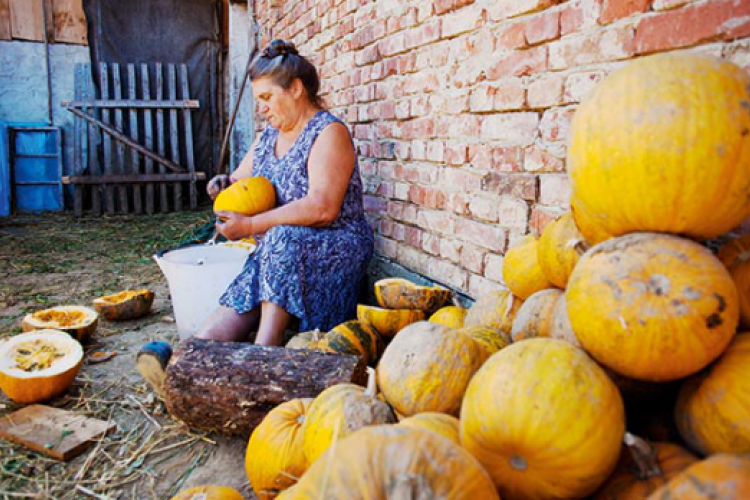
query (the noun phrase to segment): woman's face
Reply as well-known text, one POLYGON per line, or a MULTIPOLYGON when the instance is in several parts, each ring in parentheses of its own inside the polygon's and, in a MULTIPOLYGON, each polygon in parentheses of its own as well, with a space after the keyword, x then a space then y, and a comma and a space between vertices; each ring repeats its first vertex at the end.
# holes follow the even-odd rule
POLYGON ((289 89, 285 89, 278 85, 270 78, 259 78, 251 83, 258 110, 268 121, 271 126, 277 129, 284 131, 292 129, 296 124, 302 111, 301 106, 301 97, 299 89, 302 83, 295 79, 289 89))

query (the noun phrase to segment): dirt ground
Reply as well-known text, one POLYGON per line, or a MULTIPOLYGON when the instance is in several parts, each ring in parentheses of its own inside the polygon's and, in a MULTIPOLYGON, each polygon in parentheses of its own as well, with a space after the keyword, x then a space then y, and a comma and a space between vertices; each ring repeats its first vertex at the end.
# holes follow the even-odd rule
MULTIPOLYGON (((157 294, 151 315, 133 321, 113 322, 100 318, 97 332, 85 348, 84 364, 73 386, 66 394, 46 404, 115 423, 116 429, 79 456, 66 464, 0 438, 0 498, 75 499, 167 499, 186 487, 208 484, 231 486, 239 490, 249 499, 254 498, 244 468, 245 439, 227 437, 191 430, 168 415, 163 403, 157 399, 135 369, 135 356, 142 344, 153 339, 175 342, 178 338, 166 281, 152 258, 154 252, 193 238, 210 221, 210 212, 206 211, 146 216, 73 217, 70 213, 0 218, 0 339, 19 333, 24 314, 55 305, 91 305, 94 298, 128 289, 148 287, 157 294), (88 356, 95 351, 116 351, 117 355, 106 362, 92 364, 88 356)), ((0 418, 22 407, 0 394, 0 418)))

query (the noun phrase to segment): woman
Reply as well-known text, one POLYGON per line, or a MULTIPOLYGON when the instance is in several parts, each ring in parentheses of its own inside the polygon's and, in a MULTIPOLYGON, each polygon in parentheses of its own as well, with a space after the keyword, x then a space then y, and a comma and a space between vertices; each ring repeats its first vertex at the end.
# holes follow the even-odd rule
POLYGON ((216 176, 209 183, 207 189, 212 198, 233 181, 249 176, 263 176, 270 180, 276 189, 277 207, 252 217, 230 212, 216 213, 226 221, 217 223, 218 232, 231 240, 253 235, 259 244, 247 260, 243 270, 220 299, 220 305, 195 335, 199 338, 226 341, 248 340, 250 332, 257 330, 256 343, 262 345, 281 345, 285 330, 293 316, 300 319, 300 330, 320 329, 327 330, 355 315, 359 286, 373 252, 373 233, 364 216, 361 180, 353 143, 346 126, 324 109, 318 94, 320 85, 315 67, 289 42, 274 39, 251 64, 249 75, 259 111, 269 124, 258 137, 236 171, 229 176, 216 176))

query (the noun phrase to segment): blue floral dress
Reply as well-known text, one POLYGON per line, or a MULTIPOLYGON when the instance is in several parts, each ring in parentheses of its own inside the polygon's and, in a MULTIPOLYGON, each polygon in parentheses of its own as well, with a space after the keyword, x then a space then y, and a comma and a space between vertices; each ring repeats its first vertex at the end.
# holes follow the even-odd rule
MULTIPOLYGON (((318 328, 325 332, 356 315, 356 306, 360 284, 372 255, 374 241, 373 232, 364 216, 362 186, 358 164, 356 163, 338 217, 330 226, 317 228, 287 225, 275 226, 259 237, 256 251, 249 256, 242 271, 220 298, 220 303, 240 313, 247 313, 265 301, 274 303, 300 319, 300 331, 318 328)), ((324 128, 338 119, 326 111, 319 111, 308 123, 289 151, 280 158, 275 156, 275 146, 279 131, 269 126, 263 132, 253 156, 253 175, 267 177, 275 187, 277 207, 307 196, 309 185, 307 162, 313 143, 324 128)))

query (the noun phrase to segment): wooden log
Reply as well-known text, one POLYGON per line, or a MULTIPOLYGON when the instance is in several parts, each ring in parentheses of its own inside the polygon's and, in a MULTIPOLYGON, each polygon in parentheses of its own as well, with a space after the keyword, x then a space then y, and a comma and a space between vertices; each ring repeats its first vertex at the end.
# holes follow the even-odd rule
POLYGON ((166 406, 170 414, 191 426, 223 433, 248 436, 270 410, 282 403, 297 398, 313 398, 328 387, 341 383, 364 384, 366 379, 366 363, 362 357, 322 353, 278 347, 266 347, 245 343, 222 342, 190 338, 181 342, 175 350, 167 368, 165 395, 166 406))

